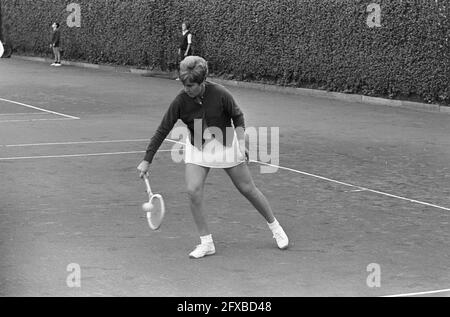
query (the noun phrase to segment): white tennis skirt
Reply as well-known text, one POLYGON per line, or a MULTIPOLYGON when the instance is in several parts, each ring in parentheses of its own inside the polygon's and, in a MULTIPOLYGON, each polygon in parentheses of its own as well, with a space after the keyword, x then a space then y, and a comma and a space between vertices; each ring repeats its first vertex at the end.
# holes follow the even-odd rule
POLYGON ((185 153, 185 164, 189 163, 211 168, 231 168, 245 162, 245 155, 241 153, 236 135, 235 135, 231 146, 227 147, 216 139, 206 140, 201 151, 192 145, 188 137, 186 140, 185 153))

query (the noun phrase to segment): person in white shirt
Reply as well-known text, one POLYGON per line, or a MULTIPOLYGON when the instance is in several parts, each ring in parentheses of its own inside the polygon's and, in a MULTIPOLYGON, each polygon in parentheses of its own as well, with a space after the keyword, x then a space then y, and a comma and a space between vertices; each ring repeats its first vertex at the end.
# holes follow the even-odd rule
POLYGON ((182 38, 179 47, 178 54, 180 57, 180 61, 182 61, 186 56, 190 56, 193 55, 193 51, 192 42, 193 37, 192 34, 189 29, 191 25, 187 22, 183 22, 182 25, 182 38))

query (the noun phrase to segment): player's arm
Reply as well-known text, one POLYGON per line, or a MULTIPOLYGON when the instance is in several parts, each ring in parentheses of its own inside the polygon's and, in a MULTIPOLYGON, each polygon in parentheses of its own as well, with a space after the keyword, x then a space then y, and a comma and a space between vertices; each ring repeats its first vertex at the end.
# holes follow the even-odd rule
POLYGON ((189 51, 191 47, 192 43, 192 34, 188 34, 187 39, 188 45, 184 54, 184 56, 187 56, 187 54, 189 51))
POLYGON ((237 138, 239 145, 240 150, 242 154, 248 155, 247 150, 245 136, 245 121, 243 112, 241 110, 230 93, 226 90, 224 97, 224 107, 230 116, 232 120, 236 133, 237 138))
POLYGON ((157 151, 177 121, 180 117, 180 99, 179 95, 172 103, 169 108, 164 115, 160 124, 155 133, 151 139, 146 151, 143 161, 139 164, 137 168, 140 173, 140 177, 143 177, 144 174, 148 172, 150 166, 157 151))

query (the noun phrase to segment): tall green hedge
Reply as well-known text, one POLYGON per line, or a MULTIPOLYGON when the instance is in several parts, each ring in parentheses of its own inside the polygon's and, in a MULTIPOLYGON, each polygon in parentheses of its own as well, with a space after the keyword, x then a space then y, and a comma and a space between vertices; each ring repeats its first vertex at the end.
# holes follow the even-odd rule
POLYGON ((195 53, 203 56, 209 61, 212 72, 242 80, 264 81, 299 87, 313 87, 330 90, 395 97, 417 97, 423 100, 448 104, 450 100, 450 29, 448 0, 69 0, 2 0, 3 32, 7 34, 17 52, 40 55, 49 54, 50 23, 60 21, 62 25, 64 54, 65 58, 98 63, 124 64, 166 69, 176 66, 180 26, 183 20, 189 20, 194 36, 195 53), (70 2, 80 3, 82 10, 81 28, 68 28, 65 22, 67 17, 66 6, 70 2), (366 9, 369 3, 379 3, 382 11, 381 27, 369 28, 366 23, 368 13, 366 9))

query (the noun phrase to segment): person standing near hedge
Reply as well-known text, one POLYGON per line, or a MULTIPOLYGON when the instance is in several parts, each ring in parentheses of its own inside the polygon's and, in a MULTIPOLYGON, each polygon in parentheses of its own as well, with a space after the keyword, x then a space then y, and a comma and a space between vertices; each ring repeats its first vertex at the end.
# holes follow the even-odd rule
MULTIPOLYGON (((193 55, 192 41, 193 37, 192 34, 189 29, 190 29, 190 24, 187 22, 183 22, 182 25, 182 37, 179 45, 178 54, 178 59, 180 63, 185 57, 193 55)), ((175 80, 179 80, 178 76, 175 80)))
POLYGON ((192 42, 193 37, 192 34, 189 29, 191 25, 187 22, 183 22, 182 25, 182 38, 179 47, 178 54, 180 57, 180 61, 182 61, 185 57, 193 55, 192 42))
MULTIPOLYGON (((3 30, 2 34, 1 34, 3 38, 2 40, 3 50, 3 55, 0 56, 2 58, 10 58, 12 54, 12 46, 10 40, 9 36, 8 38, 9 30, 9 25, 7 24, 5 24, 3 30)), ((1 27, 1 22, 0 24, 0 29, 1 27)))
POLYGON ((53 31, 52 36, 52 41, 50 45, 50 46, 53 50, 54 56, 55 58, 55 62, 50 65, 53 66, 61 66, 60 42, 61 35, 59 26, 60 27, 59 23, 56 22, 52 24, 53 31))

